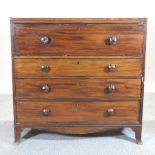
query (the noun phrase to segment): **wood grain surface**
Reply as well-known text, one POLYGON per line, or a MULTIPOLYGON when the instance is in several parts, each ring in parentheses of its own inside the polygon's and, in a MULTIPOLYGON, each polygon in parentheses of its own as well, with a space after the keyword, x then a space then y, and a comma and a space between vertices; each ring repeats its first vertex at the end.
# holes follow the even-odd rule
POLYGON ((123 102, 125 101, 104 102, 45 102, 33 101, 29 100, 31 101, 17 101, 16 105, 17 111, 17 122, 24 123, 36 123, 40 122, 44 123, 55 122, 100 122, 119 123, 126 122, 130 123, 133 122, 138 122, 139 118, 139 102, 137 101, 129 101, 123 102), (108 109, 113 109, 114 111, 113 115, 111 116, 108 115, 108 109), (48 115, 44 115, 42 111, 44 110, 42 109, 46 109, 50 110, 48 115))
POLYGON ((129 127, 135 132, 135 136, 137 143, 141 142, 142 124, 143 99, 144 91, 145 56, 146 44, 147 18, 56 18, 10 18, 11 28, 12 62, 12 69, 13 93, 15 141, 20 140, 22 129, 27 128, 39 129, 70 134, 84 134, 122 128, 129 127), (113 68, 112 70, 108 68, 113 68))
POLYGON ((147 18, 10 18, 10 21, 13 23, 19 24, 24 23, 31 24, 29 23, 33 24, 38 23, 36 24, 41 23, 39 24, 48 23, 93 23, 97 24, 106 23, 104 24, 110 23, 114 24, 115 23, 120 24, 118 23, 129 24, 146 24, 147 20, 147 18))
POLYGON ((15 28, 15 34, 14 39, 15 47, 15 51, 14 51, 16 55, 139 55, 144 53, 142 53, 144 38, 144 25, 133 25, 105 24, 64 24, 39 24, 35 25, 23 24, 18 24, 15 28), (109 45, 109 38, 112 36, 116 36, 118 41, 115 45, 109 45), (40 40, 42 36, 46 36, 50 39, 48 44, 42 44, 40 40))
POLYGON ((16 97, 23 98, 80 98, 80 99, 84 98, 88 99, 93 98, 103 98, 101 99, 110 98, 122 98, 120 97, 126 98, 131 97, 135 97, 139 98, 140 96, 141 80, 135 79, 84 79, 19 79, 15 81, 16 92, 16 97), (44 92, 42 89, 43 85, 44 87, 46 84, 49 88, 49 92, 44 92), (116 90, 113 91, 115 92, 110 92, 109 87, 111 86, 109 85, 114 85, 116 90))
POLYGON ((142 64, 142 59, 91 59, 80 59, 76 58, 78 59, 15 59, 14 62, 14 69, 15 77, 20 78, 45 77, 43 78, 54 77, 74 77, 78 76, 83 77, 108 77, 106 78, 115 77, 141 77, 142 73, 142 68, 141 70, 142 64), (48 72, 44 72, 41 70, 41 66, 45 64, 49 66, 49 70, 48 72), (116 65, 116 69, 114 71, 110 72, 107 67, 111 64, 115 64, 116 65))

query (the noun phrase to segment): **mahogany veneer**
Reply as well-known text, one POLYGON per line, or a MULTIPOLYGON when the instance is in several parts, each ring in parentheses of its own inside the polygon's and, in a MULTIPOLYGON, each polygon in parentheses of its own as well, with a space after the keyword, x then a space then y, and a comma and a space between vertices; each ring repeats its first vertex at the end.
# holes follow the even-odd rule
POLYGON ((22 129, 26 128, 39 129, 70 134, 82 134, 106 131, 106 130, 117 129, 128 127, 132 128, 135 133, 137 143, 141 143, 142 119, 145 59, 146 33, 147 20, 144 18, 123 18, 87 19, 51 18, 11 18, 12 59, 13 81, 14 120, 15 136, 15 142, 20 139, 22 129))

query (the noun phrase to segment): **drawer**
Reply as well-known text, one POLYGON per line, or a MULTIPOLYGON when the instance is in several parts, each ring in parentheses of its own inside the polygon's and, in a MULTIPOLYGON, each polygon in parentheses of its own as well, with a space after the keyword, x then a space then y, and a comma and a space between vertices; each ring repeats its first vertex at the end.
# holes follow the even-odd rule
POLYGON ((139 101, 127 101, 95 102, 58 102, 38 101, 34 101, 30 100, 32 101, 17 101, 16 103, 17 123, 48 123, 57 122, 61 123, 61 122, 65 123, 70 122, 81 122, 79 123, 86 122, 92 122, 99 123, 99 122, 112 124, 113 123, 137 123, 139 120, 139 113, 140 105, 139 101))
POLYGON ((15 91, 16 97, 21 98, 83 98, 87 99, 98 98, 114 98, 119 98, 136 97, 140 97, 141 87, 141 80, 135 79, 83 79, 77 79, 71 78, 73 79, 68 79, 64 78, 56 79, 52 78, 54 79, 16 79, 15 82, 15 86, 16 90, 15 91))
POLYGON ((14 48, 15 55, 138 55, 143 54, 144 32, 144 25, 132 24, 16 24, 15 27, 14 43, 15 49, 14 48))
POLYGON ((15 77, 22 78, 31 77, 46 77, 44 78, 53 77, 71 77, 75 76, 82 77, 130 77, 136 76, 134 77, 141 77, 142 73, 142 68, 141 70, 142 64, 142 60, 140 59, 76 59, 72 58, 74 59, 15 59, 14 62, 14 71, 15 77))

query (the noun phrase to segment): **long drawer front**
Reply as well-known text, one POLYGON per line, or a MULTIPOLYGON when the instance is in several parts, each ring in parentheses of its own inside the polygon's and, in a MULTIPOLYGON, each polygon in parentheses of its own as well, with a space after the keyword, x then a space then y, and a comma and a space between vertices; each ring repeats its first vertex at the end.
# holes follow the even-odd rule
POLYGON ((16 97, 23 98, 118 98, 125 97, 123 98, 132 97, 140 97, 141 80, 139 79, 103 79, 99 78, 95 79, 89 79, 59 78, 60 79, 56 78, 51 79, 16 79, 15 81, 16 93, 15 91, 16 97))
POLYGON ((144 30, 144 25, 126 24, 68 24, 18 24, 15 28, 14 43, 16 47, 14 51, 16 55, 74 55, 138 55, 143 54, 144 30))
POLYGON ((142 59, 15 59, 14 62, 14 71, 15 77, 20 78, 24 78, 31 77, 29 78, 36 77, 45 77, 43 78, 52 77, 76 77, 74 76, 83 77, 106 77, 108 78, 113 77, 111 78, 120 77, 141 77, 142 75, 142 59))
POLYGON ((135 123, 139 122, 139 116, 140 102, 138 101, 121 101, 95 102, 56 102, 38 101, 34 101, 30 100, 32 101, 16 101, 16 106, 17 116, 16 114, 17 119, 17 123, 49 123, 56 122, 54 123, 60 122, 58 123, 64 122, 62 123, 69 122, 67 123, 74 122, 81 122, 79 123, 86 122, 98 122, 111 123, 109 124, 116 123, 135 123))

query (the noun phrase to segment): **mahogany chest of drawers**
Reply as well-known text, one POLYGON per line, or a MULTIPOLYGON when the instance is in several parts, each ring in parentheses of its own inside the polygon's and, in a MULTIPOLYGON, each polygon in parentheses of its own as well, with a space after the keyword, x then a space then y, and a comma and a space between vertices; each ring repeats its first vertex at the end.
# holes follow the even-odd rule
POLYGON ((35 19, 11 18, 12 57, 13 83, 14 120, 15 138, 15 142, 20 139, 22 129, 27 128, 39 129, 62 133, 73 134, 82 134, 100 132, 113 129, 129 127, 134 130, 137 143, 141 143, 142 117, 144 78, 145 58, 146 30, 147 21, 145 18, 99 19, 35 19))

